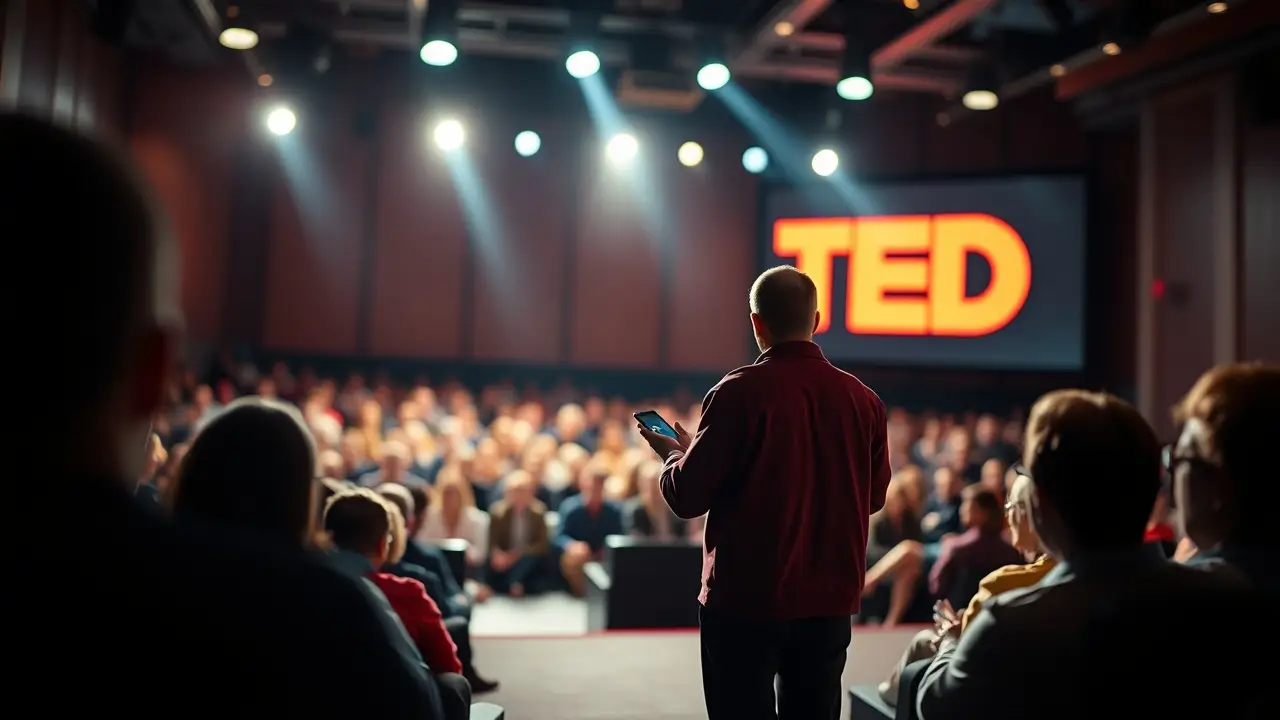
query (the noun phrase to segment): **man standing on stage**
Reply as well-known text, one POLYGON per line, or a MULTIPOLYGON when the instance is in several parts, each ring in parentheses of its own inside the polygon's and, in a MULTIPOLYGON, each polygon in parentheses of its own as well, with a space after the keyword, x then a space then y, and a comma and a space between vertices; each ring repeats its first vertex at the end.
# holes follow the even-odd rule
POLYGON ((754 364, 730 372, 705 396, 700 422, 693 437, 677 425, 678 439, 641 429, 647 441, 665 461, 660 488, 673 513, 685 519, 706 515, 700 618, 704 695, 710 719, 776 717, 787 718, 837 718, 841 707, 840 682, 851 634, 850 616, 860 609, 869 516, 882 507, 890 475, 886 438, 886 412, 881 400, 855 377, 832 366, 812 339, 819 320, 816 288, 811 279, 791 266, 768 269, 750 289, 751 324, 762 353, 754 364))

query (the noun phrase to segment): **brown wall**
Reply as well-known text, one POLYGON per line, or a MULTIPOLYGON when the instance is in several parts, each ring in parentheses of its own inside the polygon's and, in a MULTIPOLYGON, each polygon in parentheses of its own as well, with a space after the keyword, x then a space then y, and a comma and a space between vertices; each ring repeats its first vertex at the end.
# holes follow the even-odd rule
POLYGON ((1277 289, 1277 281, 1280 277, 1280 203, 1276 202, 1280 194, 1280 123, 1267 126, 1246 121, 1242 137, 1242 205, 1241 209, 1243 273, 1242 280, 1242 358, 1280 362, 1280 293, 1277 289))
POLYGON ((120 55, 89 32, 87 13, 82 3, 71 0, 8 0, 0 6, 1 37, 0 56, 0 104, 14 104, 30 112, 59 120, 112 137, 119 137, 122 129, 121 101, 122 92, 120 55))
MULTIPOLYGON (((620 368, 719 371, 749 359, 744 296, 757 266, 757 178, 740 169, 740 153, 751 140, 714 106, 694 115, 682 136, 668 122, 640 126, 649 179, 638 182, 603 169, 585 112, 569 96, 545 102, 557 114, 531 117, 509 109, 474 110, 467 118, 472 172, 493 210, 487 221, 469 221, 445 158, 429 143, 428 129, 450 103, 418 92, 392 77, 385 90, 365 99, 379 123, 373 136, 353 131, 350 108, 278 143, 280 160, 271 215, 261 342, 267 350, 305 354, 416 357, 620 368), (521 127, 536 127, 543 136, 543 151, 533 159, 518 158, 510 140, 521 127), (701 141, 708 155, 695 170, 678 166, 673 150, 689 137, 701 141)), ((1012 104, 998 113, 942 129, 935 123, 937 104, 930 98, 888 95, 868 105, 857 121, 852 151, 860 176, 878 177, 1079 169, 1088 164, 1089 147, 1066 109, 1041 94, 1012 104)), ((351 76, 332 79, 340 95, 368 76, 351 69, 351 76)))

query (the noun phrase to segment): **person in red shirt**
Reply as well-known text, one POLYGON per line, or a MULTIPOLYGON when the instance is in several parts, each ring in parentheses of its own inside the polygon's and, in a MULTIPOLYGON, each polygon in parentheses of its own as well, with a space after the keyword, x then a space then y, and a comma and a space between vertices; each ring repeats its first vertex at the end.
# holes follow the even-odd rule
POLYGON ((764 272, 750 291, 751 324, 762 353, 754 364, 730 372, 706 395, 695 437, 677 426, 678 439, 640 429, 646 439, 663 460, 662 495, 675 515, 688 519, 706 514, 700 618, 704 694, 710 719, 775 716, 781 718, 838 718, 841 706, 840 681, 851 636, 850 616, 859 610, 864 577, 869 517, 883 506, 891 472, 888 459, 886 410, 880 399, 857 378, 832 366, 812 339, 819 322, 816 286, 807 275, 785 265, 764 272))
POLYGON ((335 562, 352 567, 359 566, 362 575, 382 592, 433 672, 462 674, 463 670, 456 647, 447 630, 439 607, 430 597, 421 581, 378 571, 386 563, 392 540, 390 515, 385 500, 373 491, 362 488, 352 488, 336 494, 326 503, 324 526, 336 551, 335 562))

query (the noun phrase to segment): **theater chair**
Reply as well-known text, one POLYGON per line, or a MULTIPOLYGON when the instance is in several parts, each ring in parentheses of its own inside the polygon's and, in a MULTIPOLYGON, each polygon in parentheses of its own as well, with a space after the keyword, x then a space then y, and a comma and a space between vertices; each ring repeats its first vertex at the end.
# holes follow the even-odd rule
POLYGON ((444 539, 435 543, 443 552, 448 563, 450 569, 458 583, 462 583, 467 577, 467 567, 466 552, 469 547, 469 543, 461 539, 444 539))
POLYGON ((481 702, 477 703, 473 703, 470 707, 469 720, 504 720, 505 716, 505 712, 503 707, 490 703, 481 702))
POLYGON ((701 581, 702 553, 700 545, 687 541, 663 543, 623 536, 611 536, 607 538, 603 562, 589 564, 584 568, 587 580, 588 621, 590 630, 619 629, 693 628, 698 626, 698 597, 701 581))
POLYGON ((849 688, 850 711, 849 720, 892 720, 895 716, 894 709, 888 706, 879 695, 876 685, 857 685, 849 688))

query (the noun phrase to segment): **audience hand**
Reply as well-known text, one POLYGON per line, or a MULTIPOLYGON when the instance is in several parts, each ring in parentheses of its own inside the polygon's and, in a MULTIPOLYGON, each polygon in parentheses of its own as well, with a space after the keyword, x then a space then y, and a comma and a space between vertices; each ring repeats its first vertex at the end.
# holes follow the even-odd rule
POLYGON ((513 563, 513 559, 510 553, 504 551, 499 549, 494 549, 491 553, 490 562, 493 568, 498 572, 504 572, 511 567, 513 563))
POLYGON ((934 639, 932 644, 935 651, 945 642, 958 640, 961 628, 961 619, 952 607, 947 599, 937 601, 934 606, 934 639))
POLYGON ((639 429, 642 436, 654 451, 665 460, 674 452, 687 450, 691 442, 691 437, 678 421, 673 426, 677 434, 676 438, 654 432, 640 424, 639 429))
POLYGON ((936 527, 940 520, 940 515, 936 512, 932 512, 925 515, 922 519, 920 524, 922 529, 927 532, 932 530, 936 527))

